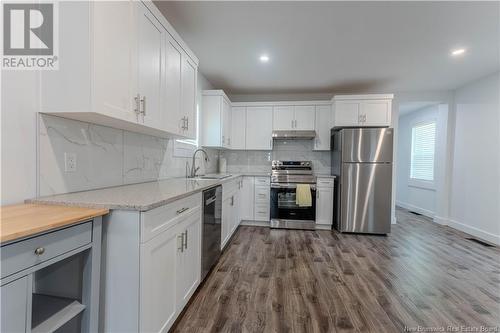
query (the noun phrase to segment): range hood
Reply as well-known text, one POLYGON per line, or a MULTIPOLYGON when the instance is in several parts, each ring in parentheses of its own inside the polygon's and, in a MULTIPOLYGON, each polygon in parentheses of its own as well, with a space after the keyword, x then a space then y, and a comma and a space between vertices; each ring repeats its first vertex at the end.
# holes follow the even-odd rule
POLYGON ((290 140, 295 139, 303 139, 301 140, 314 139, 316 136, 316 132, 313 130, 273 130, 272 135, 273 139, 286 139, 290 140))

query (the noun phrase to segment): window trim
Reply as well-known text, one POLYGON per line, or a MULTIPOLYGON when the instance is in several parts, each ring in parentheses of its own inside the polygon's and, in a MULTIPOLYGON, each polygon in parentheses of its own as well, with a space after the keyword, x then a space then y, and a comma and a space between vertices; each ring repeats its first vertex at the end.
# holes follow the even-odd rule
POLYGON ((436 168, 437 134, 437 130, 438 126, 437 122, 437 118, 434 117, 424 120, 421 119, 413 121, 410 125, 411 129, 410 152, 410 158, 408 172, 408 186, 418 188, 430 190, 436 190, 436 168), (413 152, 413 143, 414 139, 413 132, 415 127, 426 125, 431 123, 435 123, 435 137, 434 152, 433 175, 433 179, 432 181, 415 178, 411 177, 412 162, 413 152))

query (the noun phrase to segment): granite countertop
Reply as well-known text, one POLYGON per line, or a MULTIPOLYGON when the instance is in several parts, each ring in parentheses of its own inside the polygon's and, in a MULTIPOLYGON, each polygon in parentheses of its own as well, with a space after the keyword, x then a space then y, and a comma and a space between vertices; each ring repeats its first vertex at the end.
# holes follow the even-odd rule
POLYGON ((55 205, 73 206, 93 208, 102 208, 124 210, 129 210, 146 211, 164 205, 229 181, 236 179, 243 175, 239 174, 222 179, 196 179, 176 178, 150 182, 119 186, 79 192, 40 197, 32 199, 26 200, 26 203, 46 204, 55 205))

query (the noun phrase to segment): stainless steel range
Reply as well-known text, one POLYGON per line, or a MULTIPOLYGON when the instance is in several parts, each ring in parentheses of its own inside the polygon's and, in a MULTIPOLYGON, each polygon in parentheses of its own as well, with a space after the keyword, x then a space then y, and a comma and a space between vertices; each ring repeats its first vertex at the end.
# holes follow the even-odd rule
POLYGON ((313 173, 312 161, 272 161, 271 186, 271 202, 270 206, 271 210, 271 228, 306 229, 315 229, 316 207, 316 178, 313 173), (305 184, 305 190, 310 192, 310 204, 304 204, 297 199, 297 186, 300 184, 305 184))

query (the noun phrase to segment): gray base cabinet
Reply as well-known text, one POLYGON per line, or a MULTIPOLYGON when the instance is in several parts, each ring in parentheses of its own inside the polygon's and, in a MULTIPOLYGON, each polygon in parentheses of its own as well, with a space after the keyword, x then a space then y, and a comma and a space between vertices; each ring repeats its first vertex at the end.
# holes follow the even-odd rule
POLYGON ((80 332, 96 332, 98 328, 99 289, 101 246, 101 216, 92 220, 35 236, 2 244, 1 251, 2 272, 0 283, 1 313, 1 332, 54 332, 62 327, 65 331, 80 332))

